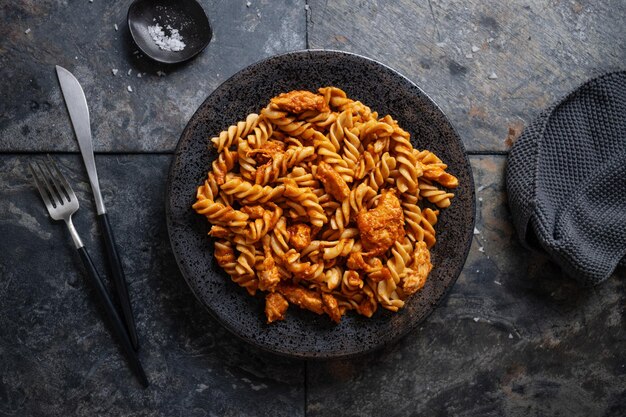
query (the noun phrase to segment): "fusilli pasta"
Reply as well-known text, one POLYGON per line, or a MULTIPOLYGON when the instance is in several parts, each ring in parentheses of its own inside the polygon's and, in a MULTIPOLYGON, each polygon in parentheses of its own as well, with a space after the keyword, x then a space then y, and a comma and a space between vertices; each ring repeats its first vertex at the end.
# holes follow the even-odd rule
POLYGON ((407 298, 423 287, 432 268, 429 249, 436 243, 435 228, 440 208, 449 207, 454 194, 448 190, 458 186, 458 179, 446 171, 448 166, 431 151, 413 149, 409 134, 389 115, 382 117, 362 103, 348 98, 345 92, 335 87, 323 87, 316 92, 294 91, 274 97, 258 114, 252 114, 210 139, 218 154, 203 184, 198 187, 193 209, 206 217, 212 225, 209 235, 215 238, 215 258, 232 280, 253 295, 258 291, 267 292, 265 310, 268 323, 284 319, 289 305, 294 304, 318 314, 325 314, 337 323, 349 309, 369 318, 381 307, 394 312, 402 308, 407 298))

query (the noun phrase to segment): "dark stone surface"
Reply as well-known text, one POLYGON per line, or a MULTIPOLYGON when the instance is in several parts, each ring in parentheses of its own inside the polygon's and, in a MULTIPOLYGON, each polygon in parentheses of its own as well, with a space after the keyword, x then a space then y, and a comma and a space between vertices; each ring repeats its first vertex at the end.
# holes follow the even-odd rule
POLYGON ((517 243, 505 203, 503 176, 505 157, 472 157, 477 189, 477 229, 472 250, 464 271, 447 299, 420 327, 393 347, 358 359, 307 365, 307 416, 355 416, 374 415, 397 416, 421 415, 444 416, 623 416, 626 412, 626 330, 624 314, 626 273, 621 271, 601 286, 589 289, 580 287, 545 259, 527 252, 517 243))
POLYGON ((474 212, 474 193, 471 169, 460 138, 440 111, 425 94, 405 78, 374 61, 352 54, 323 51, 307 51, 287 54, 267 60, 246 69, 222 85, 201 107, 190 122, 182 137, 173 162, 171 181, 168 185, 168 224, 171 239, 183 274, 194 291, 224 325, 243 338, 270 351, 301 358, 347 357, 390 344, 417 326, 429 313, 454 283, 462 269, 472 240, 474 212), (381 115, 390 114, 411 134, 416 149, 430 149, 446 163, 461 185, 455 189, 455 205, 442 211, 437 223, 445 232, 439 234, 437 244, 431 251, 433 262, 439 262, 421 291, 422 297, 411 297, 400 314, 393 314, 380 307, 372 319, 350 312, 336 326, 325 316, 315 316, 306 311, 290 308, 286 320, 267 325, 263 313, 265 301, 261 292, 254 298, 247 296, 245 290, 233 283, 213 259, 212 239, 207 239, 208 222, 192 210, 197 188, 206 178, 208 168, 216 155, 208 139, 253 112, 259 113, 269 100, 283 91, 298 89, 314 90, 325 85, 334 85, 344 90, 350 98, 363 102, 381 115))
MULTIPOLYGON (((130 372, 107 326, 103 324, 103 313, 87 283, 80 261, 64 225, 50 220, 28 174, 27 163, 39 157, 28 155, 0 157, 0 325, 0 416, 174 416, 263 416, 268 415, 295 416, 303 414, 304 388, 304 363, 264 353, 236 338, 213 320, 192 294, 179 272, 171 252, 164 220, 164 186, 171 156, 97 156, 97 161, 105 201, 116 236, 128 282, 140 339, 142 361, 152 385, 144 391, 130 372)), ((94 214, 95 208, 80 157, 74 155, 57 158, 79 197, 81 207, 73 220, 101 274, 105 271, 103 250, 94 214)))
POLYGON ((339 1, 309 0, 309 47, 338 49, 363 54, 395 68, 423 88, 442 108, 459 130, 468 149, 474 151, 507 150, 524 125, 551 103, 594 75, 623 67, 626 61, 626 7, 623 0, 596 2, 583 0, 546 2, 541 0, 489 1, 474 0, 458 1, 417 1, 405 0, 339 1), (488 78, 494 72, 497 79, 488 78))
POLYGON ((159 65, 137 53, 126 23, 127 1, 82 1, 64 2, 46 1, 13 2, 0 6, 0 15, 3 23, 0 27, 0 81, 2 96, 0 103, 0 151, 25 151, 78 150, 53 66, 60 65, 74 73, 84 89, 91 115, 94 149, 98 151, 172 151, 187 121, 206 96, 233 73, 262 58, 286 51, 305 48, 305 0, 253 0, 248 8, 245 0, 201 1, 213 27, 213 40, 195 60, 174 66, 159 65), (118 69, 117 77, 112 74, 112 68, 118 69), (167 75, 159 77, 157 71, 162 71, 167 75))

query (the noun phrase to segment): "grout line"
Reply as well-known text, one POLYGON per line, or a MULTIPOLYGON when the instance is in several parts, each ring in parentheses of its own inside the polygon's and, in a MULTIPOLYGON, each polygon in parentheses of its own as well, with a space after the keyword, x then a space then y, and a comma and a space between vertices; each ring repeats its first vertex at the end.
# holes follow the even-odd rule
MULTIPOLYGON (((56 155, 77 155, 81 153, 78 151, 69 151, 47 150, 18 150, 14 151, 0 151, 0 156, 7 155, 9 156, 14 155, 43 155, 47 154, 56 155)), ((174 155, 176 151, 142 151, 132 150, 130 151, 95 151, 94 155, 109 155, 113 156, 124 155, 174 155)), ((508 156, 509 151, 470 150, 466 152, 468 156, 508 156)))
MULTIPOLYGON (((27 155, 44 155, 48 154, 55 155, 80 155, 80 151, 63 151, 49 150, 45 151, 37 150, 18 150, 16 151, 0 151, 0 156, 27 155)), ((175 151, 95 151, 93 155, 107 155, 112 156, 135 155, 174 155, 175 151)))
POLYGON ((309 50, 309 18, 310 8, 309 1, 305 0, 305 48, 309 50))

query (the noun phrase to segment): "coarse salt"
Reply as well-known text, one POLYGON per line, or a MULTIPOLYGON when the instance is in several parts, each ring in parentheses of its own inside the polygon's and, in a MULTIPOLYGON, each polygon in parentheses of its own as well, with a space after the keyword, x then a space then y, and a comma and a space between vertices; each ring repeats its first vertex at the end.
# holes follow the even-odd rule
POLYGON ((480 48, 474 45, 471 47, 471 51, 474 53, 478 52, 480 49, 480 48))
POLYGON ((128 92, 132 92, 133 90, 131 86, 130 85, 128 86, 127 87, 128 92))
POLYGON ((170 33, 169 37, 157 22, 154 26, 149 26, 148 31, 154 42, 161 50, 177 52, 183 50, 186 45, 183 41, 183 37, 180 34, 178 29, 174 29, 169 24, 165 27, 170 33))
POLYGON ((493 72, 487 77, 490 79, 497 79, 498 77, 496 73, 494 72, 493 72))
POLYGON ((246 3, 246 7, 250 7, 252 3, 249 1, 246 3))
POLYGON ((116 24, 114 24, 114 27, 115 31, 118 31, 118 25, 116 24))
POLYGON ((111 70, 111 71, 114 76, 116 76, 118 72, 118 69, 114 68, 111 70))
POLYGON ((481 233, 475 226, 473 234, 475 235, 479 235, 481 233))

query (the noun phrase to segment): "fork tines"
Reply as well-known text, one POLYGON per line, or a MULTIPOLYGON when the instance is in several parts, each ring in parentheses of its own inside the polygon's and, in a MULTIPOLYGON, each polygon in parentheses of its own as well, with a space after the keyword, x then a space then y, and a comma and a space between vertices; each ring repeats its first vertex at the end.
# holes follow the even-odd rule
POLYGON ((34 163, 30 163, 30 169, 37 187, 48 210, 70 202, 77 199, 75 194, 68 182, 61 172, 53 159, 47 154, 49 164, 45 161, 38 161, 34 163))

